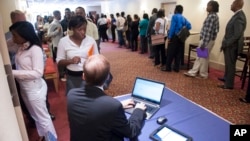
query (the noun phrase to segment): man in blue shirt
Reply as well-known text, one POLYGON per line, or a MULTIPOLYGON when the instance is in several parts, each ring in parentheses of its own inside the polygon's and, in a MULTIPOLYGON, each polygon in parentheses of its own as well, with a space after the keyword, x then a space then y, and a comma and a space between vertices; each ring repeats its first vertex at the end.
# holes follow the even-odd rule
POLYGON ((175 9, 175 13, 172 18, 171 23, 171 24, 168 36, 169 44, 167 50, 166 68, 163 68, 160 70, 169 72, 173 69, 171 68, 173 60, 175 60, 174 62, 174 66, 173 70, 176 72, 179 72, 181 54, 184 50, 184 42, 183 42, 179 39, 177 35, 184 26, 189 30, 191 29, 191 25, 189 21, 182 15, 183 11, 183 7, 181 5, 177 5, 175 9))

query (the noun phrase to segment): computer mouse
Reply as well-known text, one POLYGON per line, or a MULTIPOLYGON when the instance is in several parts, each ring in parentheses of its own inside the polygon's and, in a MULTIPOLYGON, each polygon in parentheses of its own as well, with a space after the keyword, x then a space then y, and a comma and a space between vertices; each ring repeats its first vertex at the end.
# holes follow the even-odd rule
POLYGON ((167 118, 163 116, 157 118, 157 123, 161 125, 165 123, 167 120, 167 118))

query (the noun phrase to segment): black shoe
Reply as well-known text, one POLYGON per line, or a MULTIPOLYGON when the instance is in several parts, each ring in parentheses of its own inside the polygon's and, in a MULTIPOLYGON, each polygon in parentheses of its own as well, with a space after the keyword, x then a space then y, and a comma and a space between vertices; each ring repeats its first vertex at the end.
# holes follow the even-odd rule
POLYGON ((250 103, 250 101, 248 101, 244 98, 239 98, 240 102, 246 103, 250 103))
POLYGON ((161 71, 164 71, 171 72, 171 69, 163 68, 161 68, 161 71))
POLYGON ((224 89, 232 90, 233 88, 232 87, 228 87, 224 85, 218 85, 217 87, 224 89))
POLYGON ((219 78, 217 79, 223 82, 225 82, 225 79, 223 78, 219 78))
POLYGON ((50 116, 53 122, 55 120, 55 116, 54 115, 50 113, 50 116))
POLYGON ((155 58, 152 56, 147 57, 150 59, 151 59, 155 58))
POLYGON ((179 70, 177 69, 173 69, 175 73, 176 71, 178 74, 179 70))

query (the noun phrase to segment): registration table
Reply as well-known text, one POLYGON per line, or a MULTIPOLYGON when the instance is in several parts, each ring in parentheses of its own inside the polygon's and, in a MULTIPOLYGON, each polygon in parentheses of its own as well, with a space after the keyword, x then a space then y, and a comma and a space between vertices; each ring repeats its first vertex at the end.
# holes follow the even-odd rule
MULTIPOLYGON (((139 141, 150 141, 149 135, 157 128, 160 126, 156 121, 158 117, 164 116, 169 120, 164 124, 166 124, 192 137, 194 141, 229 141, 230 136, 229 135, 230 123, 222 118, 202 107, 183 97, 170 89, 165 88, 160 110, 150 119, 145 121, 145 124, 139 137, 139 141)), ((122 96, 116 97, 120 101, 124 100, 130 97, 130 93, 122 96)))

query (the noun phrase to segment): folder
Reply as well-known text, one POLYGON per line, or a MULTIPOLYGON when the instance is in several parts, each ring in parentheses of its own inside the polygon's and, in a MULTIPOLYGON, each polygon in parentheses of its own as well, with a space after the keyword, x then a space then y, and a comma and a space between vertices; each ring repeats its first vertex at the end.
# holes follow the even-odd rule
POLYGON ((197 52, 197 56, 201 58, 208 58, 209 54, 208 52, 208 48, 204 48, 203 51, 199 46, 196 50, 197 52))

